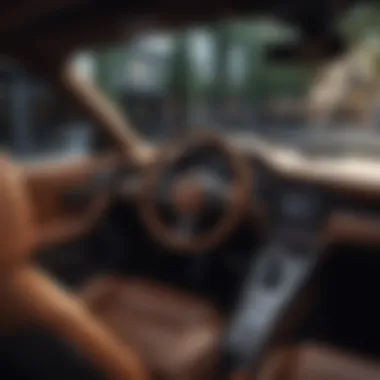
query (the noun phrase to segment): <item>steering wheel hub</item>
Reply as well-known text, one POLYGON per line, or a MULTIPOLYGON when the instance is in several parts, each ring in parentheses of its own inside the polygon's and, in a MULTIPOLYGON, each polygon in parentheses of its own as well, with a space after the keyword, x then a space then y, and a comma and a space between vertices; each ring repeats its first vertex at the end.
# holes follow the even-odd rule
POLYGON ((172 203, 174 208, 177 213, 181 215, 196 215, 201 213, 204 205, 206 201, 206 192, 204 186, 201 181, 194 176, 189 175, 179 179, 172 186, 172 203))
POLYGON ((207 134, 188 140, 173 153, 173 147, 169 146, 163 149, 155 164, 147 172, 144 180, 139 210, 144 223, 153 237, 161 243, 177 252, 198 253, 204 253, 211 250, 228 238, 240 219, 249 200, 251 179, 249 167, 241 156, 222 138, 217 135, 207 134), (160 204, 167 208, 171 208, 174 213, 174 226, 167 222, 160 212, 160 204), (217 215, 210 225, 209 217, 217 215))

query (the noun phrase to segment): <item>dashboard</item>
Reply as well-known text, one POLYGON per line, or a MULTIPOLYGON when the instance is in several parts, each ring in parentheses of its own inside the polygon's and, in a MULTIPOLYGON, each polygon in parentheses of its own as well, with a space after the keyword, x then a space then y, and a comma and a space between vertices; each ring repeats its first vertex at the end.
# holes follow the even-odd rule
MULTIPOLYGON (((312 158, 293 147, 286 147, 260 140, 256 136, 230 137, 227 142, 235 154, 246 164, 244 175, 250 178, 249 196, 245 199, 244 212, 251 213, 256 223, 267 225, 272 218, 294 218, 294 223, 303 224, 304 219, 313 218, 321 229, 321 238, 328 243, 344 241, 349 243, 380 244, 380 172, 380 160, 345 155, 332 157, 319 156, 312 158)), ((231 175, 227 162, 210 149, 201 148, 199 156, 195 150, 187 162, 191 166, 200 166, 218 173, 230 181, 231 175)), ((145 170, 155 171, 155 162, 160 160, 162 148, 149 152, 144 161, 141 174, 136 174, 134 180, 126 179, 122 188, 122 195, 130 199, 144 192, 144 183, 145 170)), ((174 149, 168 146, 167 150, 174 149)))
POLYGON ((328 242, 358 242, 368 244, 380 244, 380 238, 378 233, 380 226, 380 160, 373 157, 338 155, 330 156, 321 154, 316 157, 311 157, 298 148, 269 143, 253 138, 232 139, 232 143, 244 156, 250 163, 252 175, 254 179, 252 200, 255 205, 257 219, 262 219, 264 214, 270 213, 271 200, 270 195, 275 191, 283 193, 276 200, 282 199, 282 204, 291 203, 284 207, 293 211, 301 209, 311 212, 311 208, 317 209, 321 207, 321 202, 329 211, 324 217, 323 237, 328 242))
MULTIPOLYGON (((124 164, 112 165, 110 169, 94 170, 82 187, 68 187, 64 199, 76 204, 84 204, 99 192, 112 191, 128 201, 146 202, 147 197, 146 193, 151 187, 151 177, 169 178, 168 183, 179 174, 183 175, 200 170, 221 177, 225 184, 233 183, 234 177, 230 157, 238 157, 236 166, 245 166, 238 176, 246 180, 243 199, 239 203, 240 211, 244 214, 252 217, 255 225, 267 226, 272 219, 289 218, 300 224, 308 218, 315 217, 316 223, 320 223, 321 237, 327 242, 356 242, 375 245, 380 244, 380 169, 380 159, 337 155, 333 157, 320 156, 312 158, 295 148, 259 140, 256 136, 244 136, 225 139, 231 153, 226 159, 225 153, 226 149, 204 145, 201 138, 195 138, 194 149, 182 159, 173 158, 174 166, 167 162, 161 166, 170 165, 169 171, 163 168, 164 173, 159 174, 157 168, 163 154, 167 155, 173 150, 183 151, 182 147, 171 145, 149 149, 138 165, 124 164), (317 215, 313 215, 323 209, 327 211, 317 215)), ((170 189, 164 186, 162 192, 167 194, 170 189)))

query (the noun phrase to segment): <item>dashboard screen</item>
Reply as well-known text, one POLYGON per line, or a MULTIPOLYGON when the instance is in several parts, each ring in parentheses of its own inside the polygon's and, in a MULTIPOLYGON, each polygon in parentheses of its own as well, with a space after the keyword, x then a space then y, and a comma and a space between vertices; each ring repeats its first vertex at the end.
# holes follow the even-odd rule
POLYGON ((284 190, 279 189, 277 201, 275 201, 277 209, 276 212, 277 216, 290 222, 302 223, 304 222, 308 223, 318 217, 321 207, 321 198, 316 191, 313 191, 309 189, 298 189, 300 188, 288 189, 282 189, 284 190))
POLYGON ((270 204, 272 220, 275 224, 279 224, 293 230, 302 231, 320 229, 328 216, 329 205, 328 198, 324 192, 316 186, 308 185, 301 183, 279 183, 274 190, 270 204))
POLYGON ((256 162, 254 166, 255 180, 255 196, 264 204, 269 213, 272 223, 292 228, 305 229, 319 228, 326 219, 328 215, 330 201, 328 191, 316 184, 305 183, 301 181, 284 179, 265 166, 256 162))

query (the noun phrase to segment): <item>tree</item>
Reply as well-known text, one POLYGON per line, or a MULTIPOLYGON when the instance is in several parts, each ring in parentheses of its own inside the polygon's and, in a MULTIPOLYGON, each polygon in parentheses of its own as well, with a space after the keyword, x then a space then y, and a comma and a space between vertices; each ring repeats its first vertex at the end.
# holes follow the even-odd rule
POLYGON ((352 53, 363 54, 370 60, 373 62, 377 75, 377 80, 380 80, 380 4, 377 2, 370 2, 365 4, 361 4, 353 7, 342 17, 341 21, 337 23, 337 28, 347 41, 352 53))
POLYGON ((337 27, 340 33, 346 38, 349 43, 354 44, 361 43, 368 38, 375 36, 380 37, 380 5, 374 2, 370 3, 357 5, 351 8, 346 12, 338 23, 337 27))
POLYGON ((120 80, 116 81, 115 78, 122 78, 124 73, 124 69, 127 61, 127 54, 125 49, 112 47, 98 53, 96 58, 96 62, 97 70, 96 69, 97 76, 96 81, 99 86, 114 102, 119 103, 120 101, 120 87, 119 89, 120 80))
POLYGON ((214 40, 215 68, 215 77, 212 86, 213 99, 213 103, 217 106, 221 104, 228 90, 229 85, 228 81, 229 77, 228 68, 228 56, 230 45, 231 30, 229 24, 224 22, 221 22, 215 25, 213 36, 214 40))
POLYGON ((174 37, 175 39, 173 51, 168 65, 167 78, 167 83, 168 93, 171 100, 172 110, 174 113, 175 124, 178 124, 184 127, 187 123, 188 117, 189 87, 189 83, 190 67, 188 51, 188 41, 186 32, 183 32, 174 37))

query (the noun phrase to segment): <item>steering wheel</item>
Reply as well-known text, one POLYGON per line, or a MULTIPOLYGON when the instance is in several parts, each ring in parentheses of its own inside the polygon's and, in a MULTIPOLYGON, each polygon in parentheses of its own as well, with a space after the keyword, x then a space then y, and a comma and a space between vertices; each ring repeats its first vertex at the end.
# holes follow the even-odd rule
POLYGON ((6 157, 0 156, 0 221, 1 225, 0 232, 1 247, 0 252, 0 294, 2 303, 1 322, 6 323, 10 321, 31 322, 49 330, 63 339, 86 357, 109 378, 123 380, 127 379, 144 380, 148 378, 146 369, 137 354, 131 349, 118 341, 111 332, 96 319, 80 301, 57 285, 47 276, 31 264, 31 253, 38 247, 38 234, 33 217, 33 212, 25 184, 22 168, 12 164, 6 157))
POLYGON ((210 251, 229 237, 241 218, 250 199, 251 177, 249 167, 243 157, 223 138, 214 134, 202 134, 189 139, 178 145, 170 144, 161 149, 156 161, 145 173, 139 204, 140 215, 150 234, 161 244, 177 253, 194 254, 200 254, 210 251))

